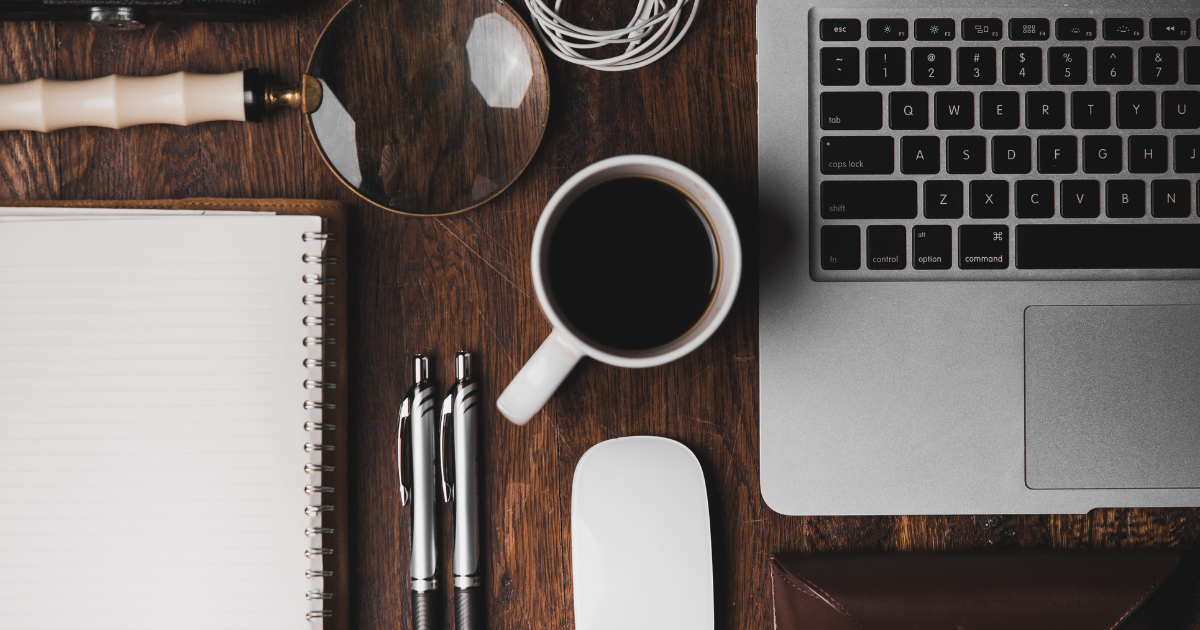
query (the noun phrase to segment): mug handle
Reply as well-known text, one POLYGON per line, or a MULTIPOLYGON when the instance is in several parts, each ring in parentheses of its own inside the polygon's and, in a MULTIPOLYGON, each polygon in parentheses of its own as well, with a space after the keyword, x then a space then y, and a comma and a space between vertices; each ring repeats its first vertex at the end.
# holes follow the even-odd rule
POLYGON ((497 400, 497 407, 502 414, 515 424, 524 425, 541 409, 578 362, 583 358, 584 354, 555 329, 519 372, 497 400))

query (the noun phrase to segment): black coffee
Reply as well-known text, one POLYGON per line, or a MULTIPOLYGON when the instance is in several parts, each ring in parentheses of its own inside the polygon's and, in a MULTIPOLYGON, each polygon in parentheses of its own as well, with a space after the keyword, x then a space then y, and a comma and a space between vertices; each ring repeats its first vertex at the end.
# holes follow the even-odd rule
POLYGON ((622 350, 642 350, 660 347, 686 334, 707 311, 716 288, 719 262, 715 242, 708 222, 691 198, 662 181, 640 177, 629 177, 606 181, 585 192, 563 212, 549 239, 548 290, 559 312, 578 333, 594 343, 622 350))

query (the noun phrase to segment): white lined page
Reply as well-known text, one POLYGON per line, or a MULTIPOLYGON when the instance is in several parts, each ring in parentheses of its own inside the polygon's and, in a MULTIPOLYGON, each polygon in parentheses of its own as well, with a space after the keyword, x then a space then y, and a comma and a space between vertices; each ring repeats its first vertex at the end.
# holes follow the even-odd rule
POLYGON ((316 523, 303 508, 319 501, 303 492, 312 479, 302 468, 320 457, 306 453, 303 444, 320 438, 303 430, 305 421, 321 422, 320 411, 303 410, 303 401, 320 397, 302 386, 305 379, 320 380, 320 371, 303 367, 304 358, 320 358, 319 347, 304 347, 302 338, 320 334, 302 324, 304 315, 320 316, 320 306, 302 304, 302 297, 320 290, 301 281, 316 268, 301 261, 303 253, 320 255, 320 242, 303 242, 302 233, 322 230, 319 216, 207 216, 0 222, 0 491, 5 505, 0 524, 0 628, 27 630, 214 628, 233 629, 309 628, 305 613, 321 606, 304 595, 321 584, 304 576, 311 564, 304 551, 322 544, 304 531, 316 523))

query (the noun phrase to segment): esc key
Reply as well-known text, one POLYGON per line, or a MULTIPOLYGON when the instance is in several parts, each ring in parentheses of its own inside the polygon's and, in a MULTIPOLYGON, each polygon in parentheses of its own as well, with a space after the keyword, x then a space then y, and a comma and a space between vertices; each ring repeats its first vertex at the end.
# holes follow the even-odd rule
POLYGON ((820 32, 822 41, 858 41, 861 37, 861 22, 857 19, 822 19, 820 23, 820 32))

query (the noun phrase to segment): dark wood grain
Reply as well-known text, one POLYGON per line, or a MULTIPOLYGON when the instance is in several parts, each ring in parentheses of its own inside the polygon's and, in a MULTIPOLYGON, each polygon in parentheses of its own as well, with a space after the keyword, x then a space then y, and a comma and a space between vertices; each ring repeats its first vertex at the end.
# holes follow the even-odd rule
MULTIPOLYGON (((396 411, 410 378, 410 354, 433 353, 435 373, 445 384, 456 349, 475 352, 485 400, 493 400, 551 330, 536 304, 528 267, 535 220, 554 190, 573 173, 596 160, 619 154, 645 153, 677 160, 707 178, 728 202, 743 236, 747 267, 741 294, 727 322, 704 347, 674 364, 643 370, 623 370, 585 360, 531 424, 516 428, 489 407, 482 429, 484 548, 491 629, 571 628, 570 493, 574 465, 589 447, 608 438, 644 434, 676 438, 694 451, 703 465, 712 505, 718 629, 770 628, 771 620, 766 561, 772 551, 921 550, 929 549, 1200 546, 1200 509, 1097 510, 1088 515, 801 518, 776 515, 763 502, 758 490, 756 113, 754 11, 752 0, 704 3, 692 31, 675 51, 647 69, 613 74, 574 67, 548 55, 552 107, 544 141, 528 168, 510 189, 483 207, 459 215, 424 219, 401 216, 359 204, 350 216, 349 245, 353 273, 351 429, 345 436, 352 448, 352 626, 366 630, 409 628, 407 580, 408 528, 397 498, 394 448, 396 411)), ((118 131, 87 129, 48 134, 0 134, 0 197, 85 198, 290 196, 358 201, 326 168, 296 115, 285 111, 256 126, 213 122, 193 128, 156 127, 118 131)), ((89 78, 113 72, 144 74, 182 70, 221 72, 256 66, 295 81, 339 0, 325 0, 296 18, 261 25, 157 25, 140 34, 95 34, 86 25, 0 25, 0 81, 47 76, 89 78)), ((602 1, 586 3, 592 26, 623 25, 631 3, 602 1)))

